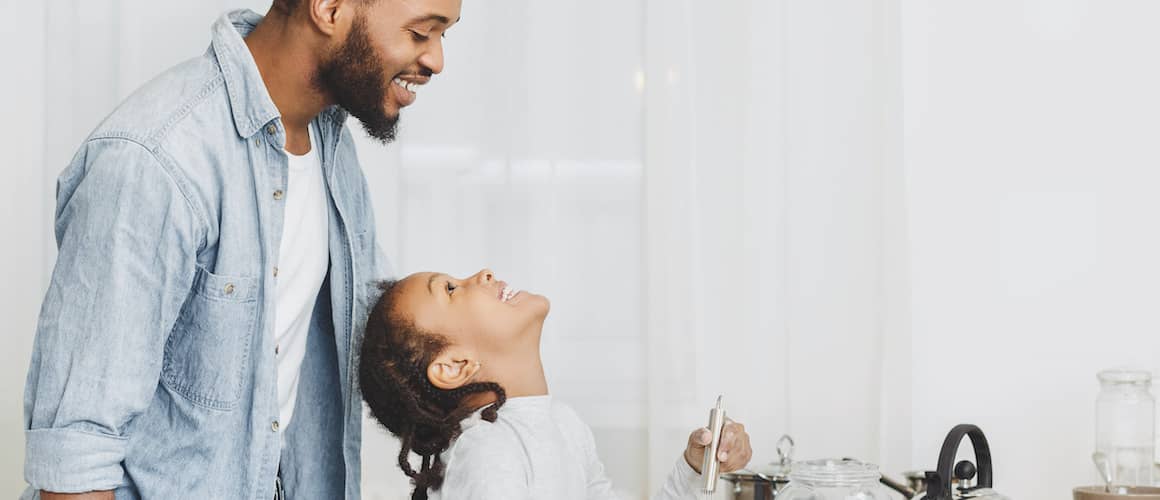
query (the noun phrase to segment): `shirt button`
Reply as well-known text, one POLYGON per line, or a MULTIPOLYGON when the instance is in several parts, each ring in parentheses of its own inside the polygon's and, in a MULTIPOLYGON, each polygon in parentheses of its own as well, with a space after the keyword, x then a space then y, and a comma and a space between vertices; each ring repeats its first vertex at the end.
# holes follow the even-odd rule
POLYGON ((267 126, 266 130, 268 134, 272 135, 276 134, 277 130, 277 127, 273 124, 271 124, 267 126))
POLYGON ((277 356, 280 352, 280 345, 276 345, 275 349, 275 353, 277 356))
POLYGON ((282 200, 284 196, 284 192, 281 190, 275 190, 273 194, 273 198, 276 200, 282 200))
POLYGON ((254 144, 259 147, 262 145, 262 142, 260 138, 255 138, 254 140, 254 144))
POLYGON ((276 277, 278 276, 279 270, 277 266, 273 267, 273 276, 276 277))
POLYGON ((280 430, 280 426, 279 422, 276 420, 272 422, 271 427, 271 428, 273 432, 277 432, 280 430))
POLYGON ((227 283, 224 287, 224 293, 228 295, 233 293, 235 290, 235 285, 231 283, 227 283))

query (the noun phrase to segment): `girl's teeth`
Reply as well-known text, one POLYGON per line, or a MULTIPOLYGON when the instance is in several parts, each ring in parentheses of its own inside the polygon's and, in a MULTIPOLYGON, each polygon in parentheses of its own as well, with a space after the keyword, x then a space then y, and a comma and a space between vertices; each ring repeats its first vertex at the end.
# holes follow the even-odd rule
POLYGON ((518 292, 518 290, 508 286, 502 290, 501 295, 501 301, 506 302, 516 295, 518 292))

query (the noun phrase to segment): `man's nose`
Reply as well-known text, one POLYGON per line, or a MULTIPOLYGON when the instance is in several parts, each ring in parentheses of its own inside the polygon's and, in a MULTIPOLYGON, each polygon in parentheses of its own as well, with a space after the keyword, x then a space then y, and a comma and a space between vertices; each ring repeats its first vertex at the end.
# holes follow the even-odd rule
POLYGON ((439 74, 443 70, 444 64, 443 51, 441 39, 437 37, 432 40, 432 44, 422 53, 419 59, 419 63, 432 74, 439 74))

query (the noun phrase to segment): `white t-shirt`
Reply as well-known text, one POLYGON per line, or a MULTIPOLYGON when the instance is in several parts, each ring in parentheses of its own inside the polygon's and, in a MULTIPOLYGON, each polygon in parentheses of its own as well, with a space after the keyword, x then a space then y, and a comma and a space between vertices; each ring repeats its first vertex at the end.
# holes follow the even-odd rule
MULTIPOLYGON (((572 409, 548 396, 510 398, 499 410, 496 422, 492 423, 482 420, 480 411, 462 422, 463 432, 442 455, 446 468, 444 484, 440 490, 430 492, 431 500, 515 500, 536 499, 573 500, 612 500, 618 498, 597 455, 592 432, 572 409)), ((681 457, 668 477, 662 489, 653 496, 653 500, 698 499, 700 476, 681 457)))
POLYGON ((307 335, 315 302, 328 268, 329 258, 329 219, 328 202, 314 128, 312 124, 309 129, 311 148, 307 155, 297 156, 286 152, 289 166, 287 185, 284 191, 284 220, 276 276, 276 294, 275 331, 279 412, 279 422, 283 429, 287 428, 291 421, 299 384, 300 369, 305 356, 307 335))

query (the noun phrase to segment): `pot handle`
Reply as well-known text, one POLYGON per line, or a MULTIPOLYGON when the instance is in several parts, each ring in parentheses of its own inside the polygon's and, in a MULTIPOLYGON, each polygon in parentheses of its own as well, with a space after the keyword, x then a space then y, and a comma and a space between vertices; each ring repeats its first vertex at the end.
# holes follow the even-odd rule
POLYGON ((978 479, 976 488, 991 488, 993 483, 991 452, 985 436, 979 427, 969 424, 961 424, 954 427, 947 436, 943 443, 939 458, 937 472, 927 472, 927 490, 925 498, 931 499, 948 500, 952 498, 951 480, 954 467, 954 461, 959 447, 963 438, 968 437, 973 445, 977 466, 978 479))

